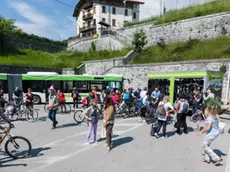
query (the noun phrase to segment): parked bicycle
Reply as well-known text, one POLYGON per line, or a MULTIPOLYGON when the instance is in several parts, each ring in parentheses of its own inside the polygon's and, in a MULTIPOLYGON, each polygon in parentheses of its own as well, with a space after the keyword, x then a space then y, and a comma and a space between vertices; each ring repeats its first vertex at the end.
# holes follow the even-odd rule
POLYGON ((34 109, 30 107, 26 107, 24 103, 25 102, 20 101, 20 102, 17 103, 19 104, 16 104, 13 102, 8 103, 7 107, 5 108, 4 115, 5 115, 9 118, 7 119, 13 120, 17 120, 25 118, 28 122, 34 122, 38 120, 38 110, 36 109, 34 109))
MULTIPOLYGON (((73 116, 74 120, 78 123, 82 123, 82 122, 86 121, 86 119, 83 112, 85 111, 81 109, 75 111, 73 116)), ((103 109, 101 105, 99 109, 98 107, 99 111, 99 120, 103 119, 103 109)))
POLYGON ((1 132, 0 133, 0 147, 6 138, 8 140, 5 142, 5 146, 4 146, 6 154, 15 159, 25 158, 29 156, 31 152, 32 147, 30 141, 24 137, 20 136, 12 136, 10 132, 11 129, 15 127, 11 124, 10 123, 9 128, 8 127, 5 131, 1 132))

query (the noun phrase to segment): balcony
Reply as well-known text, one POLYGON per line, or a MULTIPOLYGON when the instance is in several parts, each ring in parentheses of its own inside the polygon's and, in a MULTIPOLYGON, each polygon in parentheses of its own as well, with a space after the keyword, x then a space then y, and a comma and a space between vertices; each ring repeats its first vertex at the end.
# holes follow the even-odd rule
POLYGON ((80 29, 79 29, 81 33, 91 30, 92 30, 96 29, 96 25, 91 24, 91 25, 80 27, 80 29))
POLYGON ((93 18, 93 14, 91 13, 87 13, 89 14, 83 15, 82 19, 85 20, 92 19, 93 18))

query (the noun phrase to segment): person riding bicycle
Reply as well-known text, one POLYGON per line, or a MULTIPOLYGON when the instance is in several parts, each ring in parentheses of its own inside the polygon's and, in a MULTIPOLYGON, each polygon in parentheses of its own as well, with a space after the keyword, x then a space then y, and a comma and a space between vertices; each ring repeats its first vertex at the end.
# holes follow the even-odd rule
POLYGON ((22 98, 23 92, 18 88, 20 87, 16 87, 14 93, 13 94, 13 98, 15 101, 15 103, 16 105, 20 103, 21 100, 22 102, 22 98))
POLYGON ((28 93, 25 94, 25 102, 26 108, 30 110, 32 117, 33 115, 33 111, 32 108, 33 110, 34 96, 32 92, 32 89, 30 88, 28 88, 28 93))
POLYGON ((59 105, 59 107, 62 112, 62 108, 64 105, 65 112, 66 114, 66 104, 65 106, 66 101, 64 93, 59 89, 58 91, 57 98, 59 102, 60 107, 59 105))
POLYGON ((131 87, 129 87, 127 92, 125 93, 123 98, 125 102, 128 106, 130 108, 134 99, 136 98, 133 93, 133 88, 131 87))
POLYGON ((141 94, 142 89, 138 88, 134 93, 134 96, 138 99, 142 98, 141 97, 140 92, 141 94))

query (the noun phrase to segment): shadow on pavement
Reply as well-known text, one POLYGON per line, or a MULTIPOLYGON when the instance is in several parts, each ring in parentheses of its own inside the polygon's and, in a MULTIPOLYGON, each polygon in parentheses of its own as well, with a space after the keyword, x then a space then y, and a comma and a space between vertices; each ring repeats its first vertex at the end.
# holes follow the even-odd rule
MULTIPOLYGON (((102 138, 98 139, 98 142, 101 142, 106 141, 106 138, 102 138)), ((114 135, 113 134, 112 139, 118 137, 120 135, 114 135)))
POLYGON ((228 154, 223 153, 223 152, 217 149, 212 150, 219 156, 222 157, 222 156, 226 156, 228 154))
POLYGON ((64 128, 69 127, 73 127, 79 125, 78 123, 71 123, 67 124, 64 124, 59 126, 58 125, 56 129, 64 128))
POLYGON ((113 149, 117 147, 130 142, 133 141, 133 137, 124 137, 122 138, 118 138, 120 139, 113 140, 113 148, 112 146, 113 149))
POLYGON ((188 133, 193 132, 194 132, 194 129, 191 127, 187 127, 187 132, 190 132, 188 133))
POLYGON ((44 147, 46 148, 41 147, 40 148, 36 148, 32 149, 31 153, 29 157, 30 158, 36 157, 44 155, 44 154, 40 152, 51 149, 51 147, 44 147))
POLYGON ((0 168, 7 167, 20 166, 24 166, 24 167, 28 165, 24 163, 20 164, 4 164, 6 163, 15 161, 17 159, 14 159, 10 157, 6 154, 4 152, 0 152, 0 156, 3 158, 0 158, 0 168))
POLYGON ((177 133, 174 131, 170 131, 166 133, 167 137, 171 137, 175 135, 177 133))

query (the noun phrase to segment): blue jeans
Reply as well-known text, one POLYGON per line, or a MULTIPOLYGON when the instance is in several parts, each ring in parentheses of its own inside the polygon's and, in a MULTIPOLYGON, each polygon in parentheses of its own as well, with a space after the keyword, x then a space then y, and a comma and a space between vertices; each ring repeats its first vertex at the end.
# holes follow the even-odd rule
POLYGON ((167 121, 168 120, 164 121, 158 119, 158 125, 157 132, 155 133, 159 134, 160 131, 162 126, 163 126, 163 130, 162 135, 164 138, 166 135, 166 131, 167 121))
POLYGON ((57 122, 56 119, 56 114, 57 110, 50 109, 48 112, 48 116, 49 118, 53 123, 54 126, 57 122))

